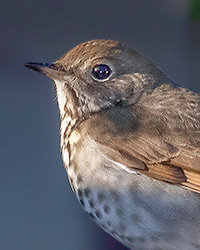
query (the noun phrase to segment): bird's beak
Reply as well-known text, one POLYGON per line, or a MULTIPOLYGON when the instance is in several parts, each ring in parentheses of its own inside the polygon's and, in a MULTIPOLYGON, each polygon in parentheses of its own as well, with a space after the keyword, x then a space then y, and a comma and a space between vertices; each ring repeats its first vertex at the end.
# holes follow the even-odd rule
POLYGON ((24 64, 25 67, 30 68, 30 69, 45 75, 51 78, 52 79, 56 79, 60 78, 63 73, 62 71, 57 68, 55 64, 41 63, 29 62, 24 64))

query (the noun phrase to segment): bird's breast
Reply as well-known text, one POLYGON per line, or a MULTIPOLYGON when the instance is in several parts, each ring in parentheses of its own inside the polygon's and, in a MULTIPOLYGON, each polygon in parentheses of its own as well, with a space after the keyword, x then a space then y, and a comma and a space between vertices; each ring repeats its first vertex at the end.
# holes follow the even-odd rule
POLYGON ((85 211, 106 231, 131 248, 138 249, 147 249, 152 250, 159 247, 162 249, 189 249, 193 250, 189 244, 193 241, 200 245, 198 237, 199 235, 196 230, 200 230, 200 221, 196 221, 192 214, 197 214, 200 204, 190 192, 190 191, 151 179, 143 175, 128 173, 104 155, 100 151, 96 142, 87 135, 83 136, 75 129, 70 135, 67 142, 68 148, 64 146, 63 153, 64 164, 68 164, 66 168, 72 188, 77 198, 85 211), (69 159, 65 160, 65 153, 69 159), (171 248, 176 245, 180 248, 171 248), (186 233, 188 236, 183 238, 186 233))

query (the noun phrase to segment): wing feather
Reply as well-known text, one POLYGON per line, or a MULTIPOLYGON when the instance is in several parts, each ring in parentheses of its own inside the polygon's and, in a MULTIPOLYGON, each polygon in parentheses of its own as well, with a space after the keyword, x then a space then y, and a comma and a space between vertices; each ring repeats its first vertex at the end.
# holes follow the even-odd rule
POLYGON ((139 172, 155 179, 177 185, 182 185, 183 187, 200 193, 200 96, 194 93, 181 88, 174 89, 167 85, 166 87, 162 86, 157 88, 154 92, 149 95, 144 94, 139 103, 128 107, 116 108, 105 110, 94 115, 86 121, 87 132, 98 144, 102 152, 109 158, 126 166, 128 170, 135 169, 139 172))

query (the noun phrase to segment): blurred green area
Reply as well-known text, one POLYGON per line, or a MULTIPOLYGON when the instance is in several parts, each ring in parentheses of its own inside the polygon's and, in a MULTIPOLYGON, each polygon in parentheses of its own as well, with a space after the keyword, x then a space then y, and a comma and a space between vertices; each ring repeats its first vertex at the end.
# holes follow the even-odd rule
POLYGON ((200 21, 200 0, 190 0, 190 4, 189 9, 190 7, 189 12, 190 18, 194 21, 200 21))

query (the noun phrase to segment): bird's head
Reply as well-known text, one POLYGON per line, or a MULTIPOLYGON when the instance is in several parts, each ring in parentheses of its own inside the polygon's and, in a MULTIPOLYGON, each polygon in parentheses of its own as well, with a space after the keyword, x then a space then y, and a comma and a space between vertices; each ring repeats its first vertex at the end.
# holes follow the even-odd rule
POLYGON ((136 103, 144 92, 152 91, 153 88, 166 80, 166 76, 149 60, 142 55, 137 51, 130 48, 124 44, 113 40, 95 40, 83 43, 82 43, 71 50, 58 60, 52 64, 42 63, 29 63, 25 64, 26 67, 44 74, 54 80, 56 85, 58 100, 61 116, 64 116, 65 110, 70 110, 71 113, 85 116, 94 112, 113 107, 122 107, 136 103))

